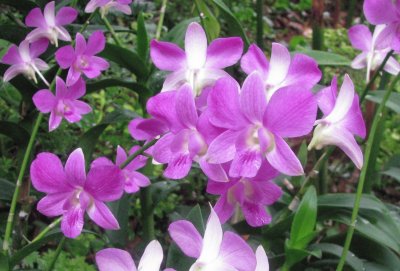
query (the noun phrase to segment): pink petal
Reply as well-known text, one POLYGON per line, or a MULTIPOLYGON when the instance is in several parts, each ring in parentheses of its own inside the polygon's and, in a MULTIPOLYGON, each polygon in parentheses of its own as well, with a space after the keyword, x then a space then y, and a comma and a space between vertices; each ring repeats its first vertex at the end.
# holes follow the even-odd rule
POLYGON ((1 61, 2 63, 11 65, 16 64, 23 62, 23 61, 20 56, 19 51, 17 46, 13 44, 10 47, 6 53, 2 58, 1 61))
POLYGON ((30 11, 25 19, 25 24, 30 27, 46 27, 47 24, 43 16, 43 14, 40 8, 35 8, 30 11))
POLYGON ((393 21, 397 19, 398 17, 394 3, 390 0, 365 0, 364 3, 363 7, 364 13, 368 21, 372 23, 373 24, 385 24, 393 21))
POLYGON ((150 98, 147 103, 146 107, 149 114, 155 118, 162 121, 166 123, 171 130, 175 131, 179 131, 183 128, 178 119, 176 111, 176 97, 177 91, 169 91, 167 92, 162 92, 150 98))
POLYGON ((45 113, 50 113, 57 104, 57 100, 53 93, 50 91, 46 89, 36 92, 32 98, 35 105, 40 112, 45 113))
POLYGON ((54 130, 61 124, 62 118, 58 113, 53 110, 50 114, 49 123, 49 131, 53 131, 54 130))
POLYGON ((204 66, 206 61, 207 53, 207 39, 206 34, 200 24, 195 22, 191 22, 188 26, 185 37, 185 48, 187 64, 190 69, 198 69, 204 66))
POLYGON ((116 164, 117 165, 119 166, 120 165, 127 159, 127 155, 125 151, 122 147, 118 145, 117 147, 116 164))
POLYGON ((107 70, 109 67, 109 63, 104 59, 99 57, 93 56, 90 58, 90 62, 89 66, 83 69, 82 70, 85 75, 90 79, 98 77, 101 73, 101 71, 107 70))
POLYGON ((242 57, 241 62, 241 67, 244 72, 249 75, 250 74, 255 71, 259 72, 263 77, 264 78, 266 78, 268 73, 269 67, 269 63, 264 53, 256 44, 252 44, 249 48, 247 53, 242 57))
POLYGON ((71 238, 75 238, 80 235, 81 232, 83 228, 84 222, 84 210, 79 207, 76 207, 69 209, 63 216, 61 224, 61 230, 66 237, 71 238))
POLYGON ((219 261, 232 266, 238 270, 245 271, 254 271, 256 266, 256 258, 252 250, 248 244, 240 237, 238 235, 228 231, 224 234, 221 246, 220 254, 218 257, 219 261))
POLYGON ((68 192, 72 190, 72 187, 68 184, 66 175, 63 168, 62 164, 59 158, 55 155, 51 153, 40 153, 32 163, 30 169, 30 175, 32 182, 32 184, 36 190, 46 193, 57 193, 68 192))
POLYGON ((96 199, 104 202, 113 201, 118 199, 122 196, 123 192, 124 182, 124 178, 121 170, 116 166, 102 166, 98 167, 92 167, 88 173, 87 178, 84 189, 89 193, 96 199))
POLYGON ((364 52, 356 56, 353 60, 351 64, 351 67, 354 69, 363 69, 367 67, 367 61, 368 53, 366 52, 364 52))
POLYGON ((138 270, 155 271, 159 271, 163 258, 163 250, 159 242, 155 240, 152 240, 147 246, 143 254, 138 266, 138 270))
POLYGON ((75 52, 76 55, 81 55, 85 52, 87 47, 86 42, 86 41, 83 35, 79 33, 76 34, 75 52))
POLYGON ((235 205, 229 203, 228 199, 227 198, 227 194, 223 194, 218 200, 214 207, 215 212, 217 213, 220 220, 222 224, 226 223, 230 217, 232 217, 233 214, 235 210, 235 205))
POLYGON ((86 49, 85 53, 88 55, 94 55, 103 51, 105 47, 106 41, 104 34, 102 31, 94 31, 90 36, 88 40, 86 49))
POLYGON ((44 17, 47 24, 48 25, 52 26, 55 25, 55 1, 50 1, 52 2, 47 3, 44 9, 44 17))
POLYGON ((59 77, 57 75, 56 80, 56 97, 59 98, 63 98, 68 94, 68 90, 66 85, 64 81, 59 77))
POLYGON ((191 129, 196 127, 197 119, 198 121, 198 116, 193 95, 192 90, 189 84, 184 84, 178 91, 176 97, 176 112, 179 112, 178 117, 178 119, 184 127, 191 128, 191 129))
POLYGON ((256 150, 249 149, 243 151, 237 152, 232 162, 229 173, 229 176, 234 177, 255 177, 262 163, 262 159, 260 151, 256 150))
POLYGON ((221 255, 221 244, 223 241, 223 233, 220 221, 215 211, 211 207, 211 212, 206 225, 206 228, 203 240, 201 253, 198 259, 199 262, 210 262, 216 258, 217 256, 221 255))
POLYGON ((304 174, 304 172, 301 163, 291 149, 283 139, 278 136, 275 136, 275 148, 267 153, 266 157, 268 161, 274 168, 283 173, 290 176, 296 176, 304 174))
POLYGON ((173 91, 177 89, 183 84, 187 82, 186 75, 186 70, 184 69, 181 69, 174 71, 168 75, 167 75, 163 84, 163 88, 162 88, 161 92, 169 91, 173 91))
POLYGON ((100 157, 98 158, 93 161, 92 162, 90 166, 90 167, 105 166, 114 166, 114 163, 112 161, 105 157, 100 157))
POLYGON ((69 69, 67 76, 67 78, 66 82, 67 86, 70 86, 75 84, 81 77, 81 72, 75 69, 74 66, 71 66, 69 69))
POLYGON ((83 187, 85 184, 86 179, 85 160, 83 152, 81 148, 77 148, 79 149, 74 150, 69 156, 67 161, 65 165, 65 170, 67 178, 67 181, 73 186, 78 186, 83 187))
POLYGON ((49 67, 47 63, 42 60, 38 58, 37 58, 33 60, 33 64, 35 65, 38 70, 47 70, 49 67))
POLYGON ((78 14, 77 10, 73 9, 75 8, 67 7, 62 7, 58 12, 55 18, 55 21, 57 25, 66 25, 72 23, 77 18, 78 14))
POLYGON ((170 162, 169 160, 168 165, 164 172, 164 176, 171 179, 181 179, 185 177, 186 177, 189 172, 192 165, 192 159, 189 154, 181 153, 177 153, 172 156, 170 162))
POLYGON ((242 210, 246 220, 249 225, 253 227, 261 227, 261 226, 269 224, 271 222, 272 218, 266 211, 264 206, 247 202, 244 202, 242 206, 242 210))
POLYGON ((63 69, 65 69, 71 66, 75 60, 76 56, 75 57, 75 52, 72 46, 68 45, 60 48, 56 51, 55 56, 56 60, 58 64, 63 69))
POLYGON ((128 175, 129 177, 130 178, 125 181, 125 188, 124 188, 127 193, 132 193, 137 192, 140 187, 145 187, 150 185, 151 183, 148 177, 139 172, 134 172, 136 171, 132 172, 128 175))
POLYGON ((69 42, 71 41, 71 37, 67 30, 63 27, 62 26, 58 26, 58 39, 69 42))
POLYGON ((209 146, 206 156, 206 161, 210 163, 217 164, 228 162, 234 159, 235 154, 236 150, 235 144, 240 133, 235 131, 228 130, 216 138, 209 146))
POLYGON ((8 82, 9 81, 15 77, 20 74, 22 74, 26 71, 26 67, 25 64, 17 64, 13 65, 6 70, 3 76, 3 80, 4 82, 8 82))
POLYGON ((92 13, 98 8, 99 4, 98 5, 99 0, 90 0, 87 4, 84 11, 87 13, 92 13))
POLYGON ((170 133, 168 133, 160 138, 154 146, 153 151, 153 159, 159 163, 168 163, 172 157, 171 146, 172 142, 174 139, 174 135, 170 133))
POLYGON ((361 138, 365 138, 366 136, 366 128, 361 109, 360 107, 358 95, 356 95, 354 99, 352 107, 349 112, 347 116, 341 121, 339 125, 344 127, 353 134, 354 134, 361 137, 361 138))
POLYGON ((335 105, 336 101, 337 91, 337 77, 335 76, 332 80, 331 85, 323 89, 316 94, 316 97, 318 105, 321 110, 324 114, 324 115, 328 115, 333 109, 335 105))
POLYGON ((387 62, 384 68, 385 71, 393 75, 397 75, 400 71, 400 65, 398 61, 393 57, 390 57, 387 62))
POLYGON ((86 91, 86 85, 84 80, 82 79, 80 79, 74 84, 70 86, 64 97, 69 99, 74 100, 78 99, 85 95, 86 91))
POLYGON ((168 130, 166 123, 156 119, 146 119, 136 118, 131 121, 128 126, 128 129, 132 137, 137 140, 147 140, 152 139, 162 134, 168 130))
POLYGON ((268 161, 264 159, 260 168, 257 174, 253 179, 252 177, 252 181, 259 182, 264 182, 268 180, 271 180, 275 178, 279 175, 279 173, 276 169, 272 167, 268 161))
POLYGON ((172 43, 166 42, 160 42, 156 40, 152 40, 150 44, 150 55, 153 62, 156 67, 161 70, 171 71, 175 71, 180 69, 184 67, 186 63, 185 64, 186 59, 185 52, 181 48, 176 45, 172 43))
POLYGON ((270 85, 277 85, 283 81, 284 80, 288 73, 291 61, 291 57, 289 52, 286 47, 278 43, 273 43, 272 46, 272 50, 268 75, 267 83, 270 85))
POLYGON ((254 178, 251 183, 253 187, 257 194, 259 194, 259 198, 255 197, 251 198, 249 201, 253 203, 267 205, 271 205, 277 201, 282 195, 282 189, 277 185, 269 179, 266 179, 254 181, 253 182, 254 178))
MULTIPOLYGON (((318 67, 318 63, 312 58, 306 55, 302 54, 295 54, 293 58, 287 75, 284 81, 280 87, 292 85, 298 87, 296 86, 300 86, 304 89, 311 90, 320 80, 322 76, 322 72, 318 67)), ((272 94, 269 95, 272 96, 272 94)))
POLYGON ((62 215, 64 213, 64 209, 63 208, 66 200, 70 198, 72 192, 69 192, 65 193, 56 193, 47 195, 40 200, 37 205, 37 209, 38 211, 46 216, 51 217, 62 215))
POLYGON ((124 250, 113 248, 108 248, 100 251, 96 253, 96 261, 99 271, 135 271, 137 270, 134 262, 130 254, 124 250))
POLYGON ((256 253, 257 265, 255 271, 269 271, 269 265, 268 258, 265 251, 261 245, 257 248, 256 253))
POLYGON ((369 51, 373 48, 371 48, 372 44, 372 35, 368 27, 364 25, 355 25, 348 30, 348 35, 351 43, 353 47, 362 51, 369 51))
POLYGON ((237 37, 232 37, 230 38, 219 38, 212 41, 207 50, 206 67, 221 69, 231 66, 237 63, 241 56, 243 51, 243 42, 241 38, 237 37))
POLYGON ((216 182, 228 182, 229 180, 227 174, 224 170, 222 166, 219 164, 211 164, 206 161, 206 159, 202 159, 199 161, 200 165, 200 166, 203 172, 207 177, 216 182))
MULTIPOLYGON (((146 156, 140 155, 136 157, 126 168, 131 170, 135 170, 139 169, 143 167, 147 164, 148 159, 146 156)), ((133 146, 129 151, 129 155, 132 155, 138 151, 141 147, 139 146, 133 146)))
POLYGON ((118 222, 112 213, 109 209, 103 202, 96 200, 95 200, 93 204, 87 209, 87 212, 90 218, 98 225, 104 229, 113 230, 118 230, 119 226, 118 222))
POLYGON ((245 79, 247 80, 244 81, 240 97, 240 103, 242 111, 249 121, 254 122, 252 123, 258 122, 262 122, 263 116, 267 106, 263 80, 257 72, 254 72, 245 79))
POLYGON ((191 222, 184 220, 181 220, 171 223, 168 229, 170 235, 174 241, 180 248, 188 257, 197 258, 200 256, 203 241, 202 238, 197 230, 191 222))
POLYGON ((316 120, 317 106, 316 100, 311 91, 303 89, 299 87, 287 87, 279 90, 272 96, 268 104, 264 117, 264 125, 271 131, 282 137, 297 137, 305 135, 311 132, 315 121, 316 120))
POLYGON ((132 13, 131 7, 123 4, 116 3, 114 7, 114 9, 119 11, 127 15, 131 15, 132 13))

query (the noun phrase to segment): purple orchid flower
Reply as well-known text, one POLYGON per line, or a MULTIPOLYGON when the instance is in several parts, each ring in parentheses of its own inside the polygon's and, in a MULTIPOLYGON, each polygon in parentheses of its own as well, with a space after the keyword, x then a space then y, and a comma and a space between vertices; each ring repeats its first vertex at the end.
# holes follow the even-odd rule
POLYGON ((241 58, 241 67, 245 73, 249 75, 255 71, 259 72, 263 80, 267 94, 267 100, 271 99, 272 95, 280 88, 292 86, 300 86, 305 90, 311 90, 318 82, 321 78, 322 73, 321 72, 316 61, 312 58, 303 54, 295 54, 292 60, 290 53, 285 46, 278 43, 273 43, 270 63, 261 49, 257 45, 253 44, 250 46, 248 52, 241 58))
MULTIPOLYGON (((131 256, 127 251, 119 249, 114 248, 110 248, 104 249, 96 253, 96 262, 99 268, 99 271, 135 271, 139 270, 148 271, 159 271, 163 258, 163 251, 161 246, 159 242, 154 240, 148 244, 145 250, 139 263, 138 270, 131 256)), ((175 270, 170 268, 163 271, 173 271, 175 270)))
MULTIPOLYGON (((146 165, 148 157, 140 155, 131 161, 122 171, 124 175, 125 183, 124 189, 126 193, 134 193, 138 192, 141 187, 145 187, 150 185, 150 181, 148 177, 137 171, 138 169, 142 168, 146 165)), ((127 155, 125 151, 122 147, 118 146, 117 149, 117 153, 115 165, 119 166, 126 161, 127 155)), ((101 157, 92 162, 92 166, 114 165, 110 160, 104 157, 101 157)), ((129 152, 130 156, 141 148, 138 146, 133 146, 129 152)))
POLYGON ((82 149, 79 148, 71 153, 66 163, 64 168, 59 158, 55 155, 51 153, 40 153, 31 164, 30 173, 33 186, 38 191, 48 194, 38 202, 37 208, 39 212, 50 217, 62 215, 61 229, 65 236, 71 238, 75 238, 81 233, 84 223, 84 213, 87 212, 89 216, 96 224, 105 229, 119 229, 118 221, 115 218, 104 202, 114 201, 120 198, 123 192, 123 177, 120 169, 116 166, 112 166, 92 167, 86 177, 85 165, 85 161, 82 149))
POLYGON ((354 135, 359 136, 364 139, 366 135, 366 129, 359 103, 358 95, 355 92, 353 83, 348 75, 346 74, 338 96, 337 93, 337 81, 336 76, 332 81, 331 86, 324 89, 319 92, 317 97, 319 107, 324 114, 323 118, 315 122, 316 126, 312 140, 309 145, 309 149, 315 148, 320 149, 325 146, 330 145, 336 145, 345 152, 360 170, 363 165, 363 155, 361 149, 355 140, 354 135))
POLYGON ((131 10, 130 4, 132 3, 132 0, 90 0, 88 4, 86 5, 85 10, 86 13, 92 13, 98 8, 100 8, 100 12, 102 17, 104 18, 110 10, 114 10, 119 11, 127 15, 131 15, 132 11, 131 10))
POLYGON ((185 83, 189 83, 194 92, 194 96, 199 96, 203 88, 214 84, 217 79, 229 75, 221 69, 234 65, 240 59, 243 49, 243 42, 240 37, 223 38, 215 39, 207 48, 207 37, 202 27, 197 23, 191 23, 188 27, 185 38, 185 51, 173 43, 152 40, 150 46, 150 52, 152 60, 156 67, 163 70, 172 72, 167 77, 164 83, 162 91, 176 90, 185 83))
MULTIPOLYGON (((380 37, 382 33, 386 27, 385 25, 377 25, 372 36, 368 27, 364 25, 357 25, 350 28, 348 32, 349 38, 353 47, 362 51, 353 61, 351 66, 355 69, 360 69, 367 68, 366 79, 368 83, 371 71, 376 71, 382 63, 387 55, 391 49, 385 41, 380 37)), ((400 65, 394 57, 390 57, 384 67, 385 71, 394 75, 398 74, 400 70, 400 65)))
POLYGON ((172 238, 186 256, 198 259, 191 267, 190 271, 200 270, 215 271, 254 271, 256 267, 256 258, 252 250, 241 237, 234 233, 228 231, 223 234, 221 224, 215 211, 211 207, 211 212, 208 220, 203 239, 195 227, 191 222, 184 220, 180 220, 172 223, 169 227, 169 232, 172 238))
POLYGON ((261 245, 257 247, 256 253, 257 265, 255 271, 269 271, 269 263, 268 258, 264 249, 261 245))
POLYGON ((12 45, 2 59, 1 62, 5 64, 12 65, 5 72, 3 77, 3 81, 5 82, 9 81, 19 74, 25 75, 28 79, 32 80, 37 84, 37 80, 35 74, 36 72, 45 84, 49 86, 49 84, 45 78, 40 71, 47 70, 49 66, 45 62, 38 57, 44 52, 45 52, 48 46, 48 41, 45 39, 41 39, 37 41, 29 44, 29 41, 25 40, 21 42, 19 47, 12 45))
POLYGON ((216 195, 221 195, 214 208, 215 211, 218 215, 221 223, 225 223, 233 214, 238 205, 241 209, 248 224, 253 227, 259 227, 271 223, 271 216, 265 211, 265 205, 271 205, 279 199, 282 194, 282 189, 271 181, 279 173, 269 165, 268 162, 264 162, 261 167, 256 176, 252 178, 229 178, 229 182, 217 182, 209 179, 207 188, 207 192, 216 195))
POLYGON ((400 26, 400 0, 365 0, 363 6, 365 16, 370 23, 376 25, 384 24, 388 26, 381 32, 381 37, 386 40, 393 49, 400 52, 400 38, 398 30, 400 26))
POLYGON ((96 31, 88 38, 88 42, 86 44, 85 38, 78 32, 76 36, 76 41, 75 50, 71 45, 65 46, 57 50, 56 54, 55 54, 57 62, 63 70, 69 68, 66 82, 69 87, 80 78, 82 73, 86 75, 90 79, 98 77, 102 71, 109 69, 109 63, 101 57, 94 56, 103 50, 106 42, 104 34, 102 31, 96 31))
POLYGON ((74 8, 68 7, 64 7, 59 10, 57 14, 55 14, 55 2, 53 1, 47 4, 44 9, 44 15, 39 8, 35 8, 29 12, 25 20, 25 24, 30 27, 37 27, 27 35, 26 39, 32 42, 42 38, 46 38, 53 44, 58 48, 58 39, 65 41, 71 41, 71 37, 68 32, 63 26, 67 25, 71 23, 77 18, 78 12, 74 8))
POLYGON ((56 79, 56 92, 55 96, 49 89, 43 89, 37 92, 33 97, 33 101, 38 110, 43 113, 50 113, 49 126, 49 131, 52 131, 59 126, 64 117, 68 122, 73 123, 80 121, 83 115, 88 114, 92 109, 88 104, 78 99, 85 95, 86 89, 85 83, 82 79, 78 80, 75 84, 70 87, 67 87, 62 79, 57 76, 56 79))
POLYGON ((290 138, 304 136, 311 131, 316 118, 317 106, 316 100, 311 91, 303 89, 301 86, 280 88, 267 102, 264 81, 258 72, 254 72, 247 77, 241 90, 237 82, 229 78, 218 79, 208 98, 208 110, 210 110, 210 122, 215 126, 227 129, 214 140, 209 146, 206 160, 210 163, 220 164, 232 161, 229 172, 230 177, 252 177, 256 176, 265 157, 273 167, 282 173, 293 176, 303 174, 303 169, 301 163, 283 138, 290 138))

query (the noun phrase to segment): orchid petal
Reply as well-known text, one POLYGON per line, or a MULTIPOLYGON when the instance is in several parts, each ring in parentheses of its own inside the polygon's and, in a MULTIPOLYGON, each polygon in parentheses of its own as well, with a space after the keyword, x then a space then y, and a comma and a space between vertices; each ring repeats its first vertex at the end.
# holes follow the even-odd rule
POLYGON ((218 257, 220 253, 221 244, 223 240, 223 234, 221 225, 218 217, 214 210, 211 207, 211 212, 206 226, 201 253, 197 261, 204 262, 210 262, 218 257))
POLYGON ((199 69, 203 67, 206 61, 207 53, 207 38, 205 33, 203 29, 200 24, 194 22, 190 23, 187 29, 185 39, 185 48, 187 64, 190 69, 199 69))
POLYGON ((265 93, 263 80, 257 72, 254 72, 247 77, 243 84, 243 85, 240 97, 240 103, 241 109, 243 113, 247 118, 251 122, 255 123, 256 122, 262 122, 263 116, 267 106, 267 103, 265 93))
POLYGON ((70 196, 72 192, 68 192, 64 193, 56 193, 47 195, 40 200, 37 205, 37 210, 44 215, 50 217, 58 216, 63 214, 64 213, 64 209, 63 209, 65 202, 70 196))
POLYGON ((199 233, 195 227, 191 222, 184 220, 179 220, 171 223, 168 229, 170 235, 174 241, 184 253, 187 257, 197 258, 200 256, 203 242, 202 238, 199 233))
POLYGON ((268 258, 264 249, 261 245, 257 248, 256 253, 257 265, 255 271, 269 271, 269 263, 268 258))
POLYGON ((385 24, 393 21, 397 19, 398 17, 397 18, 396 8, 393 1, 391 0, 365 0, 363 6, 364 13, 368 21, 372 23, 373 24, 385 24))
POLYGON ((218 164, 228 162, 233 160, 236 152, 236 148, 235 144, 240 133, 235 131, 227 130, 215 139, 209 146, 206 156, 206 161, 213 164, 218 164))
POLYGON ((80 235, 81 232, 83 228, 84 222, 84 210, 78 206, 70 209, 64 214, 61 223, 61 230, 66 237, 71 238, 75 238, 80 235))
POLYGON ((108 248, 100 251, 96 253, 96 262, 100 271, 137 271, 135 264, 130 254, 124 250, 113 248, 108 248))
POLYGON ((325 116, 325 120, 331 123, 337 122, 344 118, 349 111, 353 103, 355 92, 353 83, 348 75, 346 74, 335 104, 335 106, 330 114, 326 117, 325 116))
POLYGON ((245 218, 248 224, 253 227, 260 227, 268 224, 272 221, 272 217, 266 212, 265 207, 259 204, 250 203, 248 202, 244 202, 241 207, 245 218))
POLYGON ((161 70, 172 71, 176 71, 182 68, 184 68, 186 59, 185 52, 181 48, 174 44, 169 42, 161 42, 156 40, 152 40, 150 44, 150 55, 153 62, 155 66, 161 70))
POLYGON ((112 230, 117 230, 119 229, 119 225, 117 220, 114 216, 110 210, 103 202, 94 199, 94 203, 87 209, 87 212, 90 218, 99 226, 105 229, 112 230))
POLYGON ((58 25, 66 25, 72 23, 77 18, 78 14, 77 10, 73 8, 69 7, 62 7, 58 12, 55 18, 55 23, 58 25))
POLYGON ((101 166, 99 167, 91 167, 90 171, 89 171, 85 185, 84 190, 91 194, 94 198, 98 200, 107 202, 117 200, 123 195, 124 180, 122 172, 117 166, 101 166))
POLYGON ((159 271, 163 258, 163 250, 159 242, 155 240, 152 240, 147 246, 142 256, 138 266, 138 270, 155 271, 159 271))
POLYGON ((219 38, 212 41, 207 50, 207 57, 205 67, 215 68, 218 69, 222 69, 233 65, 237 63, 241 56, 243 51, 243 42, 241 38, 237 37, 233 37, 229 38, 219 38))
POLYGON ((88 40, 85 52, 88 55, 92 55, 92 56, 99 53, 104 50, 106 42, 106 40, 103 32, 101 31, 96 31, 92 33, 88 39, 88 40))
POLYGON ((56 97, 54 95, 50 90, 45 89, 37 92, 36 92, 32 98, 33 102, 39 111, 43 113, 47 113, 51 112, 56 105, 57 103, 56 97))
POLYGON ((241 62, 241 67, 244 72, 249 75, 250 74, 255 71, 259 72, 263 77, 263 79, 266 79, 268 74, 269 67, 269 63, 264 53, 256 44, 252 44, 249 48, 247 53, 242 57, 241 62))
POLYGON ((371 48, 372 44, 372 35, 368 27, 364 25, 355 25, 348 30, 348 35, 351 43, 353 47, 362 51, 369 51, 373 48, 371 48))
POLYGON ((267 84, 272 85, 277 85, 283 81, 287 75, 288 73, 291 60, 290 54, 286 47, 278 43, 273 43, 272 46, 272 51, 271 55, 269 71, 267 80, 267 84))

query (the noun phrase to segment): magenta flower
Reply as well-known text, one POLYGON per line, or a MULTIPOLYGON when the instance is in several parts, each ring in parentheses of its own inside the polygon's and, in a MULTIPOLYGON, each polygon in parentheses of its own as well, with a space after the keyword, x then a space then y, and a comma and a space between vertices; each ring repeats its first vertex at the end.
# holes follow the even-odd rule
POLYGON ((33 80, 36 84, 37 81, 35 74, 36 72, 42 80, 48 85, 49 84, 40 71, 47 70, 49 65, 39 58, 38 58, 42 53, 46 51, 48 44, 48 40, 42 39, 32 43, 29 43, 29 41, 25 40, 21 42, 19 47, 12 45, 3 57, 1 62, 5 64, 12 65, 5 72, 3 77, 3 81, 5 82, 9 81, 19 74, 25 75, 28 79, 33 80))
POLYGON ((64 168, 59 158, 55 155, 51 153, 40 153, 31 164, 30 172, 32 184, 36 190, 48 194, 40 200, 37 206, 38 211, 45 215, 50 217, 62 215, 61 229, 65 236, 71 238, 75 238, 81 233, 84 223, 84 213, 87 212, 89 216, 96 224, 105 229, 119 229, 118 222, 113 215, 104 202, 114 201, 120 198, 123 192, 123 177, 120 169, 116 166, 112 166, 92 167, 87 175, 85 169, 85 160, 82 150, 79 148, 71 153, 66 163, 64 168))
POLYGON ((264 249, 261 245, 257 248, 256 253, 257 265, 255 271, 269 271, 269 263, 268 258, 264 249))
POLYGON ((63 118, 64 118, 71 123, 79 122, 84 114, 88 114, 92 109, 88 104, 78 99, 85 95, 86 89, 85 83, 82 79, 78 80, 75 84, 70 87, 67 87, 62 79, 56 76, 56 92, 55 96, 49 89, 43 89, 37 92, 33 97, 33 101, 38 110, 43 113, 50 113, 49 124, 49 131, 52 131, 59 126, 63 118))
MULTIPOLYGON (((147 157, 143 156, 144 155, 140 155, 134 159, 122 170, 124 177, 125 182, 124 189, 126 193, 136 193, 141 187, 145 187, 150 185, 150 181, 148 177, 137 171, 138 169, 142 168, 146 165, 147 161, 147 157)), ((115 165, 119 166, 126 161, 127 157, 126 153, 122 147, 118 146, 117 149, 117 153, 115 165)), ((92 166, 114 165, 110 160, 104 157, 101 157, 92 162, 92 166)), ((129 152, 130 156, 131 155, 141 148, 138 146, 133 146, 129 152)))
POLYGON ((64 7, 59 10, 57 14, 55 14, 55 2, 53 1, 47 4, 44 9, 44 15, 40 9, 41 8, 36 8, 30 11, 25 20, 25 24, 30 27, 37 27, 27 35, 26 39, 32 42, 37 40, 41 38, 47 38, 53 45, 54 43, 57 48, 58 44, 58 39, 65 41, 71 41, 71 37, 68 32, 63 26, 67 25, 71 23, 77 18, 78 12, 74 9, 70 7, 64 7))
POLYGON ((221 69, 234 65, 240 58, 243 50, 243 43, 240 37, 224 38, 215 39, 207 48, 207 37, 202 27, 197 23, 191 23, 188 27, 185 38, 185 51, 173 43, 152 40, 150 46, 150 52, 152 60, 156 67, 163 70, 172 72, 167 77, 164 83, 162 91, 176 90, 185 83, 189 83, 194 92, 194 96, 198 96, 204 87, 213 85, 216 80, 222 77, 229 75, 221 69))
POLYGON ((80 78, 82 73, 86 75, 90 79, 98 77, 102 71, 109 69, 109 63, 101 57, 94 56, 104 49, 106 43, 104 33, 101 31, 95 31, 89 38, 87 44, 84 37, 78 32, 76 36, 76 41, 75 50, 71 45, 65 46, 57 50, 56 55, 57 62, 63 70, 69 68, 66 82, 68 87, 72 85, 80 78))
POLYGON ((252 250, 241 237, 234 233, 228 231, 223 234, 221 224, 215 211, 211 207, 211 212, 208 220, 203 239, 195 227, 191 222, 184 220, 180 220, 172 223, 169 227, 169 232, 172 238, 185 255, 197 259, 195 263, 191 266, 190 271, 200 270, 215 271, 229 270, 242 271, 254 271, 256 267, 256 258, 252 250))
MULTIPOLYGON (((387 55, 391 50, 390 45, 384 39, 380 38, 382 33, 386 27, 385 25, 377 25, 372 36, 368 27, 364 25, 357 25, 350 28, 348 33, 351 43, 353 47, 362 51, 352 62, 352 68, 356 69, 360 69, 367 68, 367 81, 369 81, 371 71, 376 71, 382 63, 387 55)), ((394 75, 398 74, 400 70, 400 65, 394 57, 390 57, 384 67, 384 70, 394 75)))
POLYGON ((400 38, 398 30, 400 26, 400 2, 397 0, 365 0, 363 6, 365 16, 370 23, 375 25, 384 24, 388 26, 382 31, 382 37, 388 40, 389 44, 394 50, 399 51, 400 49, 400 38))
POLYGON ((363 165, 363 155, 361 149, 355 140, 354 135, 359 136, 364 139, 366 135, 366 129, 361 110, 360 109, 358 96, 355 92, 353 83, 348 75, 346 74, 338 96, 337 93, 337 79, 333 78, 331 86, 324 89, 319 92, 317 97, 319 107, 324 114, 323 118, 315 122, 317 126, 314 131, 314 134, 309 146, 309 149, 313 148, 320 149, 325 146, 330 145, 336 145, 345 152, 360 170, 363 165))
POLYGON ((263 80, 265 88, 267 92, 267 99, 269 100, 276 91, 281 88, 290 86, 297 87, 301 86, 305 90, 311 90, 318 82, 321 78, 321 73, 315 60, 303 54, 294 54, 293 60, 288 50, 282 45, 278 43, 273 43, 271 57, 270 61, 268 61, 264 53, 258 46, 254 44, 250 46, 248 52, 241 58, 241 67, 245 73, 249 75, 255 71, 259 72, 263 80))
POLYGON ((110 10, 114 10, 119 11, 127 15, 129 15, 132 13, 130 5, 132 2, 132 0, 90 0, 88 4, 86 5, 85 10, 86 13, 92 13, 98 8, 100 8, 100 12, 102 17, 105 17, 110 10))
MULTIPOLYGON (((154 240, 148 244, 145 250, 139 263, 138 270, 131 256, 127 251, 119 249, 114 248, 110 248, 104 249, 96 253, 96 262, 99 268, 99 271, 143 271, 159 271, 163 258, 163 251, 161 246, 158 241, 154 240)), ((172 269, 167 269, 164 271, 175 271, 172 269)))
POLYGON ((217 81, 208 98, 208 110, 210 110, 210 122, 215 126, 228 129, 210 143, 206 159, 210 163, 219 164, 232 161, 229 172, 230 177, 252 177, 256 176, 265 157, 275 169, 285 174, 294 176, 303 174, 303 168, 296 156, 283 138, 290 138, 304 136, 311 131, 316 118, 317 104, 312 92, 304 89, 300 86, 280 88, 267 102, 264 82, 259 73, 255 72, 246 78, 241 91, 237 82, 229 78, 223 78, 217 81))
POLYGON ((253 227, 259 227, 271 223, 271 216, 266 212, 265 207, 267 205, 271 205, 279 199, 282 194, 280 187, 273 183, 271 179, 277 176, 278 172, 274 169, 266 162, 264 162, 256 176, 252 178, 229 178, 229 182, 217 182, 209 179, 207 188, 207 192, 213 194, 221 196, 214 207, 215 212, 218 214, 221 223, 225 223, 233 214, 237 207, 240 207, 248 224, 253 227))

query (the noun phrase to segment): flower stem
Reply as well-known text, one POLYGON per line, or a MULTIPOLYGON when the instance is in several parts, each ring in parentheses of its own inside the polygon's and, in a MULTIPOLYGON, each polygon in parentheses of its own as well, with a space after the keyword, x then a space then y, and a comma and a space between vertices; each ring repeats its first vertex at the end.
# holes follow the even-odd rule
POLYGON ((62 217, 60 217, 54 221, 50 224, 42 231, 31 241, 34 242, 38 241, 44 237, 47 233, 58 225, 60 224, 62 217))
POLYGON ((164 18, 167 4, 168 0, 163 0, 162 5, 160 11, 160 15, 156 31, 156 37, 155 35, 156 40, 158 40, 160 39, 163 25, 164 18))
POLYGON ((124 47, 122 42, 120 40, 113 28, 109 21, 108 20, 105 16, 102 16, 102 20, 104 23, 107 29, 108 29, 112 36, 116 44, 121 47, 124 47))
POLYGON ((154 218, 153 214, 154 210, 153 201, 151 196, 151 192, 150 187, 145 187, 140 190, 141 210, 142 217, 143 231, 143 239, 147 242, 148 242, 155 239, 154 222, 154 218))
POLYGON ((143 153, 157 142, 157 139, 152 139, 154 140, 150 141, 142 146, 142 147, 126 159, 120 166, 121 169, 125 168, 130 162, 143 153))
POLYGON ((65 236, 63 236, 59 243, 55 252, 55 254, 47 270, 50 271, 52 271, 54 268, 56 262, 62 250, 64 243, 66 239, 65 236))
POLYGON ((264 0, 257 0, 256 4, 257 18, 257 23, 256 34, 257 44, 262 50, 263 48, 263 32, 264 28, 263 23, 263 4, 264 0))
POLYGON ((385 109, 385 105, 400 78, 400 75, 397 76, 389 88, 386 92, 384 97, 377 110, 373 121, 369 137, 368 138, 365 150, 365 163, 361 171, 359 182, 357 188, 357 192, 354 204, 354 206, 351 218, 351 222, 348 229, 346 237, 344 246, 340 260, 336 270, 341 271, 344 267, 347 256, 350 246, 356 225, 356 221, 357 219, 363 192, 363 189, 367 174, 369 163, 370 158, 372 151, 374 139, 375 138, 379 121, 383 114, 385 109))

